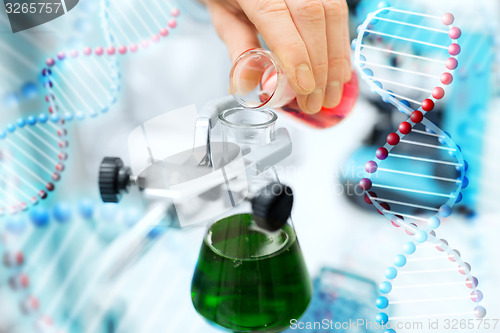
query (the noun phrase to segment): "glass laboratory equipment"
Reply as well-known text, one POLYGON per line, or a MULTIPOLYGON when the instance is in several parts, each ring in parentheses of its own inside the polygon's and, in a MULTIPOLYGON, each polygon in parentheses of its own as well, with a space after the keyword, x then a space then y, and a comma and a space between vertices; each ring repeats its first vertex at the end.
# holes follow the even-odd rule
POLYGON ((234 63, 230 75, 230 92, 240 105, 248 109, 276 108, 298 118, 307 124, 319 128, 328 128, 337 124, 345 118, 352 110, 359 94, 358 77, 353 70, 351 82, 344 84, 341 102, 336 108, 322 108, 317 114, 308 114, 301 111, 296 101, 296 94, 289 86, 284 67, 278 58, 272 52, 262 49, 250 49, 239 56, 234 63))
MULTIPOLYGON (((246 200, 227 213, 226 217, 217 219, 209 226, 203 241, 192 282, 191 296, 193 304, 197 312, 210 322, 223 329, 235 332, 281 332, 289 327, 291 319, 298 318, 306 311, 312 296, 312 285, 289 213, 293 199, 291 189, 277 182, 277 175, 272 166, 262 169, 257 163, 253 167, 246 167, 249 195, 259 198, 258 202, 246 200), (289 196, 290 200, 270 200, 277 197, 289 196), (264 222, 261 216, 266 216, 264 222)), ((222 125, 223 141, 236 142, 241 148, 244 159, 255 151, 264 150, 279 134, 275 127, 277 116, 273 111, 262 109, 246 109, 238 107, 225 110, 219 116, 219 121, 222 125)), ((252 165, 248 159, 244 163, 252 165)))

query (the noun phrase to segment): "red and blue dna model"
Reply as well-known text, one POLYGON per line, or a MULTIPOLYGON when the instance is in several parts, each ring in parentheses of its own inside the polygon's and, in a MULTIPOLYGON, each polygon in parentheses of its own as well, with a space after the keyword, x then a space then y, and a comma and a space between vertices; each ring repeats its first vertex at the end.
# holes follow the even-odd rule
MULTIPOLYGON (((63 308, 68 308, 64 294, 73 289, 76 283, 81 283, 79 274, 100 255, 94 253, 106 245, 99 245, 99 234, 87 223, 95 223, 97 218, 88 205, 81 206, 77 214, 63 205, 57 206, 52 212, 37 205, 55 191, 57 183, 62 179, 70 155, 71 137, 71 123, 83 120, 90 120, 108 112, 119 99, 121 77, 120 58, 145 52, 164 40, 177 27, 180 11, 172 5, 171 0, 153 0, 148 2, 93 0, 100 14, 98 18, 101 41, 97 44, 94 40, 85 42, 98 46, 76 46, 58 53, 41 64, 30 63, 30 59, 17 57, 20 53, 7 53, 13 56, 24 72, 34 71, 22 88, 22 99, 17 92, 8 93, 9 113, 5 112, 1 119, 11 122, 0 127, 0 230, 5 251, 0 260, 8 271, 8 284, 19 296, 20 311, 28 318, 23 324, 23 331, 50 332, 69 332, 90 303, 88 290, 93 290, 100 285, 95 281, 86 281, 85 286, 69 318, 61 319, 55 315, 63 308), (77 261, 69 265, 70 271, 62 280, 55 299, 44 291, 56 275, 58 265, 62 265, 69 255, 74 255, 77 261), (65 233, 61 248, 40 273, 37 263, 49 250, 57 232, 65 233), (78 237, 78 229, 85 246, 81 254, 67 253, 78 237), (73 220, 84 221, 68 231, 66 226, 73 220), (20 119, 10 118, 15 113, 24 115, 20 119), (29 219, 25 212, 31 208, 29 219), (31 77, 36 77, 38 82, 32 82, 31 77), (55 223, 49 223, 52 214, 55 223)), ((119 221, 119 219, 102 215, 103 220, 119 221)), ((102 323, 97 319, 91 322, 94 328, 102 323)), ((153 238, 159 233, 153 230, 147 237, 153 238)), ((124 231, 128 228, 117 229, 124 231)))
POLYGON ((358 29, 358 37, 352 43, 355 53, 355 62, 363 79, 374 93, 378 94, 384 102, 394 105, 402 114, 403 120, 395 131, 388 134, 385 144, 376 150, 374 158, 365 164, 366 176, 358 183, 364 194, 366 203, 372 205, 396 227, 405 231, 412 238, 404 247, 403 252, 395 257, 393 265, 387 268, 384 281, 379 286, 380 295, 376 305, 381 311, 375 320, 386 327, 388 333, 404 331, 404 324, 410 320, 426 320, 436 318, 443 320, 483 318, 487 311, 479 304, 484 296, 477 288, 479 280, 471 274, 471 265, 463 260, 459 251, 452 248, 445 239, 438 237, 436 230, 452 213, 452 207, 463 199, 461 192, 469 183, 466 174, 468 166, 458 147, 449 135, 431 121, 435 112, 453 81, 453 72, 458 66, 458 56, 461 50, 457 41, 463 32, 453 25, 454 17, 449 13, 439 16, 389 7, 387 3, 381 3, 378 10, 368 15, 365 21, 358 29))
MULTIPOLYGON (((16 98, 15 106, 19 103, 27 109, 46 110, 39 113, 32 112, 28 115, 13 121, 0 130, 0 216, 14 214, 24 211, 46 198, 55 188, 65 169, 70 141, 68 137, 68 123, 73 121, 94 118, 107 112, 118 101, 121 77, 119 58, 128 54, 143 52, 159 42, 170 34, 171 30, 177 27, 180 11, 172 5, 170 0, 154 0, 147 3, 134 1, 115 1, 103 0, 94 2, 100 5, 100 27, 104 37, 100 46, 75 48, 59 52, 56 56, 47 59, 39 75, 40 84, 45 92, 43 97, 35 101, 16 98)), ((37 88, 37 84, 28 82, 23 90, 26 97, 37 88)), ((36 66, 21 58, 23 67, 37 68, 36 66)), ((7 96, 18 96, 17 92, 7 96)))

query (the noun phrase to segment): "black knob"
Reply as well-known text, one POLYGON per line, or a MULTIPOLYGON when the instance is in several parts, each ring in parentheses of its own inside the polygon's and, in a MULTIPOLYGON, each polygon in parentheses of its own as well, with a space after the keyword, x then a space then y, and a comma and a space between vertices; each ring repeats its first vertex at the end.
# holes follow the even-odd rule
POLYGON ((123 193, 128 192, 128 188, 130 184, 131 171, 130 167, 126 167, 121 159, 116 157, 105 157, 101 163, 99 171, 99 188, 102 201, 109 203, 118 203, 122 197, 123 193))
POLYGON ((285 225, 291 214, 293 203, 293 190, 288 186, 277 182, 273 182, 262 188, 252 200, 252 207, 254 219, 255 221, 260 227, 270 231, 277 231, 285 225))

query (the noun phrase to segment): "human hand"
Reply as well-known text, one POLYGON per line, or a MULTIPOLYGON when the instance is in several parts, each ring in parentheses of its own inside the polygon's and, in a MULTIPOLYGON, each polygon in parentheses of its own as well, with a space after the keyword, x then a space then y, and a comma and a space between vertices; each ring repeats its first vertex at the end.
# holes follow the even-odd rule
POLYGON ((337 106, 340 102, 344 83, 351 80, 351 68, 348 21, 348 8, 345 0, 203 0, 208 6, 216 31, 227 46, 233 61, 246 50, 260 47, 258 32, 274 54, 275 53, 284 65, 290 86, 296 91, 299 108, 308 113, 317 113, 323 106, 329 108, 337 106))

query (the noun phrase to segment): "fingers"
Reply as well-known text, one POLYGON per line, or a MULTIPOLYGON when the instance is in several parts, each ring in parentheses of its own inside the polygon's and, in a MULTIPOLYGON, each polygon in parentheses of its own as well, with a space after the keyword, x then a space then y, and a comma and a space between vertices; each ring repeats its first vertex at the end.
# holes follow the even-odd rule
MULTIPOLYGON (((261 46, 257 37, 258 30, 269 47, 278 57, 284 65, 290 85, 297 93, 297 102, 302 110, 309 113, 316 113, 324 106, 330 108, 337 106, 341 100, 344 83, 351 80, 351 68, 348 21, 348 8, 345 0, 234 0, 233 4, 238 4, 245 16, 240 16, 226 7, 225 2, 215 1, 207 1, 217 32, 226 44, 233 61, 246 50, 261 46)), ((244 91, 253 89, 258 83, 259 73, 246 73, 248 86, 240 87, 244 91)))
POLYGON ((312 66, 306 46, 293 21, 287 6, 284 0, 262 0, 256 1, 242 0, 238 0, 239 4, 252 23, 253 23, 264 39, 271 50, 276 54, 283 64, 287 74, 290 86, 300 95, 307 95, 313 92, 316 86, 315 78, 313 73, 312 66))
POLYGON ((350 79, 350 52, 348 43, 348 9, 345 0, 322 0, 325 9, 326 17, 326 21, 328 52, 328 78, 324 106, 330 108, 337 106, 341 101, 343 89, 343 84, 350 79))
POLYGON ((233 61, 246 50, 260 47, 260 43, 257 36, 257 33, 251 22, 237 15, 233 12, 217 1, 210 1, 207 3, 215 29, 222 40, 227 46, 230 56, 233 61))
POLYGON ((288 8, 294 23, 301 37, 305 44, 311 63, 313 73, 315 80, 315 88, 311 94, 297 96, 297 101, 301 109, 308 113, 318 113, 323 105, 325 95, 328 71, 328 61, 325 12, 321 0, 284 0, 288 8))

